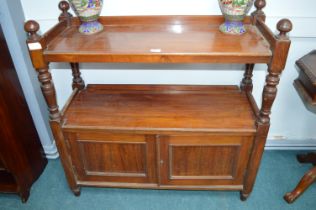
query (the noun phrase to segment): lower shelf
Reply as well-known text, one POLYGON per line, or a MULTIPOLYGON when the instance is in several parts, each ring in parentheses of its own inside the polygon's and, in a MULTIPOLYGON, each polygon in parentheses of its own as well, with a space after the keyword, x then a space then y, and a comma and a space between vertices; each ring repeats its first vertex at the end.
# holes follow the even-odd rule
POLYGON ((89 85, 86 89, 75 94, 63 113, 63 132, 71 157, 72 164, 76 174, 78 185, 89 186, 95 186, 172 189, 193 189, 236 190, 242 189, 246 171, 256 130, 254 108, 246 93, 241 91, 235 86, 163 86, 123 85, 89 85))
POLYGON ((88 85, 86 89, 76 94, 65 111, 63 128, 67 130, 76 129, 126 130, 139 131, 154 131, 155 133, 167 131, 222 132, 236 132, 253 133, 256 131, 255 122, 255 117, 251 103, 245 93, 239 90, 238 86, 182 86, 160 85, 88 85))

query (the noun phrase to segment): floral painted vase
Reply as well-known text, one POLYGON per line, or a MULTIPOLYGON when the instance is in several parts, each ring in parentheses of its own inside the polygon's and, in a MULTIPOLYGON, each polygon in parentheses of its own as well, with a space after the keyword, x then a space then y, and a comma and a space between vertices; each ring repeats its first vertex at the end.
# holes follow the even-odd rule
POLYGON ((225 18, 225 22, 221 25, 219 29, 224 33, 236 35, 240 35, 246 32, 246 30, 243 23, 244 18, 251 8, 253 4, 254 0, 218 0, 219 2, 220 8, 225 18))
POLYGON ((80 19, 82 23, 81 24, 79 28, 79 32, 87 35, 94 34, 103 30, 103 25, 100 23, 98 21, 102 8, 103 4, 103 0, 68 0, 71 6, 75 13, 80 19))

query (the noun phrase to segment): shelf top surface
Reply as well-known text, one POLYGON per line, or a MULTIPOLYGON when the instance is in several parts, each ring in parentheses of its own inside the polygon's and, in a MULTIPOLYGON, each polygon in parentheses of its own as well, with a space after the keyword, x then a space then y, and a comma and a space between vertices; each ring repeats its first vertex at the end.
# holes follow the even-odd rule
POLYGON ((240 91, 237 86, 186 86, 136 85, 88 85, 86 89, 78 93, 71 102, 64 115, 64 123, 63 127, 67 129, 103 129, 114 130, 167 131, 233 132, 240 132, 251 133, 255 132, 255 118, 249 102, 245 93, 240 91))
POLYGON ((246 24, 247 33, 239 36, 229 35, 219 32, 219 25, 223 22, 223 18, 219 16, 212 17, 208 16, 156 16, 151 17, 101 17, 100 22, 105 26, 103 31, 93 35, 83 35, 78 32, 79 22, 74 20, 72 26, 65 28, 48 42, 44 53, 48 61, 95 62, 140 62, 159 63, 163 62, 178 63, 183 62, 198 63, 196 62, 241 63, 255 61, 263 63, 267 63, 271 57, 271 51, 268 43, 256 27, 250 24, 246 24))

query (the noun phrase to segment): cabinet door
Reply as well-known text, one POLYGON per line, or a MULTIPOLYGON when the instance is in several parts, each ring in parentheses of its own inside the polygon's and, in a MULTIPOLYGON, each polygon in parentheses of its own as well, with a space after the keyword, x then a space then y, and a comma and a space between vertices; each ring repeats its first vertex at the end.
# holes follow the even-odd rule
POLYGON ((97 185, 102 185, 102 182, 135 183, 156 183, 156 159, 155 138, 151 136, 132 134, 124 134, 89 132, 79 132, 77 133, 67 133, 65 137, 69 140, 73 163, 78 175, 78 180, 86 183, 83 184, 92 185, 94 184, 91 182, 98 182, 97 185))
POLYGON ((160 151, 160 163, 161 185, 185 185, 199 188, 202 184, 204 188, 220 188, 226 185, 224 188, 228 190, 227 185, 235 185, 241 187, 249 157, 249 153, 252 143, 252 137, 228 136, 217 136, 163 136, 159 137, 160 151))

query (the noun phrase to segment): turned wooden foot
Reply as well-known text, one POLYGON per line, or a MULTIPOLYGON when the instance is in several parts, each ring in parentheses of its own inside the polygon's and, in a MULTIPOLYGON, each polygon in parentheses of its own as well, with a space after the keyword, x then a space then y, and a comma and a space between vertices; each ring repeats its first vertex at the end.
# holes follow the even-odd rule
POLYGON ((80 197, 81 192, 81 188, 79 187, 75 187, 77 188, 73 188, 72 191, 74 194, 74 195, 78 197, 79 195, 80 197))
POLYGON ((26 203, 28 199, 30 194, 30 190, 28 189, 25 190, 19 193, 21 198, 22 203, 26 203))
POLYGON ((316 153, 310 153, 308 154, 303 154, 297 155, 297 160, 301 163, 311 163, 315 165, 316 165, 316 153))
POLYGON ((316 179, 316 167, 314 167, 306 173, 300 181, 299 183, 293 191, 285 194, 284 198, 288 203, 292 203, 308 188, 316 179))
POLYGON ((242 192, 244 191, 240 191, 240 200, 242 201, 246 201, 248 198, 250 194, 246 194, 242 192))

